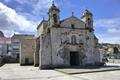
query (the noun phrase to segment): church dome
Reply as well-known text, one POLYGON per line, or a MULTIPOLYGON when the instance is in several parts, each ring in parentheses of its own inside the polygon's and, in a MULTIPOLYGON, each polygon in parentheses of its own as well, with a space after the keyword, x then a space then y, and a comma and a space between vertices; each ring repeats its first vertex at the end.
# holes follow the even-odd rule
POLYGON ((4 35, 2 31, 0 31, 0 37, 4 37, 4 35))
POLYGON ((56 7, 54 3, 54 1, 48 12, 50 12, 54 10, 60 12, 59 8, 56 7))

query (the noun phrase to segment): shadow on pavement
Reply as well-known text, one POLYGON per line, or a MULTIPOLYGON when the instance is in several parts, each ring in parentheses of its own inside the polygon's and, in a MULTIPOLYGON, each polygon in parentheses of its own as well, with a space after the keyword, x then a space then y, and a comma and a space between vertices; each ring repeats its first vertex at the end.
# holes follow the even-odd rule
POLYGON ((84 67, 77 67, 63 68, 56 68, 55 70, 59 72, 60 72, 71 75, 74 74, 78 74, 91 73, 100 72, 113 71, 120 70, 120 67, 118 66, 101 66, 103 67, 99 66, 86 66, 84 67))
POLYGON ((59 67, 55 69, 97 69, 104 68, 117 67, 115 68, 119 67, 120 67, 120 66, 108 66, 104 65, 106 66, 77 66, 65 67, 59 67))

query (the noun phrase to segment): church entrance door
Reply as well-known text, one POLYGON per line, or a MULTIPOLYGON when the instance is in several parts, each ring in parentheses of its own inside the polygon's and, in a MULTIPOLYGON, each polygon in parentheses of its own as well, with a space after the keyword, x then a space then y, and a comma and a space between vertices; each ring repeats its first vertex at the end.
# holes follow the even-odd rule
POLYGON ((78 66, 79 64, 79 55, 77 51, 74 51, 70 52, 70 65, 73 66, 78 66))

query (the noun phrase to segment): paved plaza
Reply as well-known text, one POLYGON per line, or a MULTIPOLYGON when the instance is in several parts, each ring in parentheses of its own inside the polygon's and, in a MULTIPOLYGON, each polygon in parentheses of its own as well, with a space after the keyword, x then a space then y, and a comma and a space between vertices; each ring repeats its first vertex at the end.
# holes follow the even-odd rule
MULTIPOLYGON (((107 71, 99 72, 88 73, 78 74, 79 73, 75 74, 69 74, 71 75, 63 73, 56 70, 39 70, 38 67, 28 66, 19 66, 19 64, 6 64, 1 67, 0 68, 0 80, 120 80, 120 70, 107 71)), ((73 70, 75 71, 79 70, 78 68, 77 70, 73 70)))

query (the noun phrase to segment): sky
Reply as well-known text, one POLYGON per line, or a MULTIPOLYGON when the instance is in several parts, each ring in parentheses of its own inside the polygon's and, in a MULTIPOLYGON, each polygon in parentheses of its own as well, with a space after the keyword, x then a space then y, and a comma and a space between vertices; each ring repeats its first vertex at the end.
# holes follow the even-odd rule
MULTIPOLYGON (((60 11, 60 16, 61 20, 71 16, 73 11, 75 16, 79 18, 81 17, 85 9, 87 9, 93 13, 95 34, 99 40, 100 43, 109 43, 120 44, 120 0, 54 0, 56 5, 60 8, 61 12, 60 11)), ((36 28, 37 26, 43 18, 44 17, 47 21, 48 17, 47 12, 52 3, 52 0, 0 0, 0 30, 3 31, 6 36, 10 36, 15 33, 18 34, 36 34, 36 28)))

